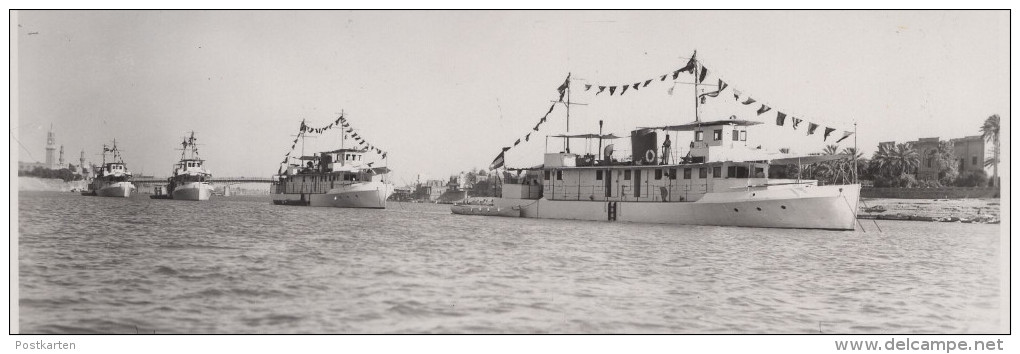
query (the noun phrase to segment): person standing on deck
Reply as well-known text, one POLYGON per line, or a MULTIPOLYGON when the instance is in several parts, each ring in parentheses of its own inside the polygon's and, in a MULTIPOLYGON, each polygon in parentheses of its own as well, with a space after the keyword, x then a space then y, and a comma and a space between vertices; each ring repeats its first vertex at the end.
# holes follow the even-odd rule
POLYGON ((666 137, 662 145, 662 150, 661 157, 662 155, 661 164, 664 164, 662 165, 668 164, 671 142, 668 134, 666 134, 666 137))

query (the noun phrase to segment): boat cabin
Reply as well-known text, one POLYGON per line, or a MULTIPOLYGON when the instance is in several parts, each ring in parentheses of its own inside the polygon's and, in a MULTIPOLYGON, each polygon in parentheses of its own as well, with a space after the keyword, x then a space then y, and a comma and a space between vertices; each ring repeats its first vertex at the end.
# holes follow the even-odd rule
MULTIPOLYGON (((503 196, 522 199, 579 200, 662 202, 689 202, 698 200, 708 192, 718 192, 763 189, 767 183, 770 156, 759 148, 747 146, 747 127, 762 123, 733 119, 707 122, 694 122, 682 125, 639 129, 631 133, 632 150, 629 158, 609 145, 597 158, 587 155, 582 156, 566 152, 546 153, 543 165, 536 169, 542 173, 537 179, 524 179, 518 184, 504 184, 503 196), (693 132, 691 141, 685 144, 667 143, 668 132, 693 132), (658 131, 667 131, 667 138, 659 142, 658 131)), ((588 133, 579 137, 590 138, 588 133)), ((575 136, 559 136, 570 138, 575 136)))
POLYGON ((178 183, 201 182, 205 182, 213 176, 209 171, 203 168, 204 160, 198 159, 183 159, 177 164, 174 176, 170 178, 178 183))
POLYGON ((129 173, 126 168, 126 166, 122 163, 107 163, 104 167, 102 171, 102 175, 120 174, 124 174, 129 173))
POLYGON ((208 171, 203 168, 204 160, 198 159, 185 159, 180 161, 177 165, 176 174, 208 174, 208 171))
POLYGON ((372 181, 384 181, 384 176, 389 170, 384 167, 371 167, 371 163, 365 162, 365 154, 369 151, 366 149, 340 149, 319 153, 310 156, 299 157, 300 165, 289 165, 285 174, 279 177, 277 193, 325 193, 332 189, 345 184, 372 181))

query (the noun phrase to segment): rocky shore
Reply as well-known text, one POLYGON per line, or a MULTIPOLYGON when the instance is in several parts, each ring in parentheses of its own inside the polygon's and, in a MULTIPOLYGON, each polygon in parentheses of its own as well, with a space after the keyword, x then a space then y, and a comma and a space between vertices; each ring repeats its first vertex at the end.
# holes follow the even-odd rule
POLYGON ((990 199, 894 199, 868 198, 862 198, 859 207, 858 219, 865 219, 928 221, 974 223, 990 223, 994 224, 1000 222, 1000 207, 998 198, 990 199))

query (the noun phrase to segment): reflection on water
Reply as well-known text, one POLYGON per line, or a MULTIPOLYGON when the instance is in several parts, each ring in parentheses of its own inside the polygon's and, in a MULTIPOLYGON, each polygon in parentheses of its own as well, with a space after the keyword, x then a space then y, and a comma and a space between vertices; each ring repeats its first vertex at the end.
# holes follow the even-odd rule
POLYGON ((70 193, 20 192, 20 328, 23 333, 387 333, 397 332, 514 333, 818 333, 992 333, 1000 330, 999 297, 999 234, 997 225, 879 221, 884 232, 846 232, 683 226, 484 217, 452 215, 446 205, 391 203, 387 210, 372 210, 275 206, 263 198, 221 198, 206 202, 85 197, 70 193))

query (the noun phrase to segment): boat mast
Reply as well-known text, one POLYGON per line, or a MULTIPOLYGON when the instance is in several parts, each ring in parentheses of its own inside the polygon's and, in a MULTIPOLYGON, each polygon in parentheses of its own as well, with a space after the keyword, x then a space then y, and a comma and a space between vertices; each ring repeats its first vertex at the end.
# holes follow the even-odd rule
MULTIPOLYGON (((566 132, 569 136, 569 130, 570 108, 571 104, 570 97, 571 90, 570 88, 569 81, 570 73, 568 72, 568 83, 565 89, 567 98, 566 107, 566 132)), ((569 154, 570 150, 570 139, 566 138, 566 150, 569 154)))
POLYGON ((695 59, 695 67, 693 71, 694 80, 694 87, 695 109, 695 122, 700 122, 700 113, 699 115, 700 107, 699 86, 700 86, 699 82, 698 77, 700 70, 700 62, 695 59))

